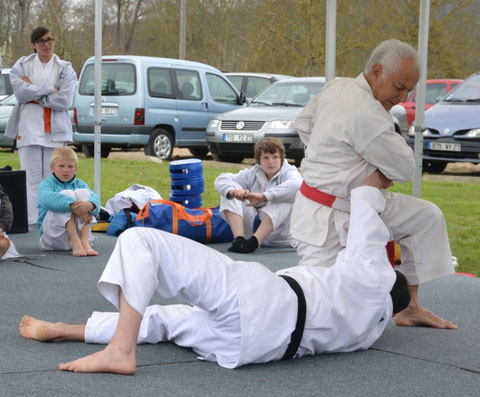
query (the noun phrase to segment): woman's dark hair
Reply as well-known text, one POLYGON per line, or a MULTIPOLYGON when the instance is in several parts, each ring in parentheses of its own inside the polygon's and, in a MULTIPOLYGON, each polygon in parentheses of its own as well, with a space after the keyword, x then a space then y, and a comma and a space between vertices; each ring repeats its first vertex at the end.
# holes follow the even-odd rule
POLYGON ((34 44, 35 44, 37 40, 38 40, 50 31, 51 30, 47 28, 42 26, 39 26, 34 29, 31 34, 31 43, 34 44))

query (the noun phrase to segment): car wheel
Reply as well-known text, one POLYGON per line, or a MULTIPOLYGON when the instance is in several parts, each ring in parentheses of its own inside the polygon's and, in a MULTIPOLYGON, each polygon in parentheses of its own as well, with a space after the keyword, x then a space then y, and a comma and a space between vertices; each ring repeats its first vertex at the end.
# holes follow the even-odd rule
POLYGON ((244 157, 245 156, 239 155, 225 155, 217 153, 212 153, 212 156, 215 161, 227 162, 234 163, 240 163, 243 161, 244 157))
POLYGON ((145 152, 147 155, 154 156, 162 160, 169 160, 172 158, 174 143, 171 134, 167 130, 163 129, 155 129, 152 133, 149 141, 145 148, 145 152))
POLYGON ((205 157, 208 153, 209 151, 207 147, 205 146, 199 146, 197 147, 190 147, 188 148, 190 152, 193 156, 201 158, 205 157))
POLYGON ((424 172, 433 173, 437 174, 442 172, 446 167, 447 166, 447 162, 445 161, 425 160, 423 162, 423 170, 424 172))
MULTIPOLYGON (((85 157, 89 158, 94 157, 94 145, 82 144, 82 152, 84 153, 85 157)), ((102 158, 106 158, 109 156, 111 149, 110 147, 101 145, 101 156, 102 158)))

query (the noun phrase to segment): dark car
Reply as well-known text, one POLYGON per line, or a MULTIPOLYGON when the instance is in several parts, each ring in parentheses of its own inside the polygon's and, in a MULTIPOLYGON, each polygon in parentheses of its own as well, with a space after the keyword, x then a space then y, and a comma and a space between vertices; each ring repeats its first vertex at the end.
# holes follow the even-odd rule
MULTIPOLYGON (((441 173, 449 162, 461 162, 480 163, 480 72, 477 72, 455 88, 440 102, 428 110, 425 114, 425 124, 423 154, 423 165, 426 172, 441 173)), ((411 127, 408 134, 407 142, 413 149, 414 145, 414 127, 411 127)))

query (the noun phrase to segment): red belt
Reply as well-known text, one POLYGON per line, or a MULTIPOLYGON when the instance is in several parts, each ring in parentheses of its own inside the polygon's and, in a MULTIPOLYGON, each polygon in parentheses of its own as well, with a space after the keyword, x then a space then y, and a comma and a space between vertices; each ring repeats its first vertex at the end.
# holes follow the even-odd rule
MULTIPOLYGON (((333 195, 323 192, 312 187, 307 185, 304 180, 300 188, 300 192, 306 197, 311 200, 331 208, 341 210, 345 212, 350 212, 350 204, 348 200, 339 198, 333 195)), ((394 241, 392 240, 387 243, 386 248, 388 258, 390 263, 395 267, 395 248, 394 241)))
MULTIPOLYGON (((49 108, 43 107, 44 113, 44 128, 46 133, 50 133, 51 131, 51 108, 49 108)), ((31 101, 28 103, 36 104, 40 104, 36 101, 31 101)))

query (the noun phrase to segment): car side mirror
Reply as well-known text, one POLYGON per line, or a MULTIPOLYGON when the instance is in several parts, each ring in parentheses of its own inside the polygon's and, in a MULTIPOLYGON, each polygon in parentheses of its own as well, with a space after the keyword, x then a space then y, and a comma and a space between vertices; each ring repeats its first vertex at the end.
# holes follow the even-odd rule
POLYGON ((241 92, 239 96, 237 98, 237 102, 240 106, 241 105, 245 104, 246 100, 246 96, 245 93, 241 92))
POLYGON ((438 103, 442 101, 444 97, 445 96, 440 96, 438 97, 437 97, 435 102, 438 103))

